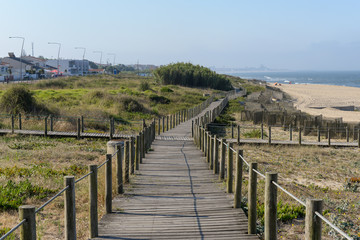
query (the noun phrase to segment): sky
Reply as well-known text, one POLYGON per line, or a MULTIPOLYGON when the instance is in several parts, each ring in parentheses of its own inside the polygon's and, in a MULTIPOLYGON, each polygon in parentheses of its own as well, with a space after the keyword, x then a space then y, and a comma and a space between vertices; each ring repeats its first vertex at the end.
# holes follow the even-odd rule
POLYGON ((74 47, 86 47, 85 59, 100 62, 100 53, 93 53, 98 50, 103 52, 102 62, 113 62, 113 54, 116 54, 115 63, 132 64, 136 63, 162 65, 181 61, 211 67, 257 67, 262 64, 273 69, 304 70, 360 70, 360 33, 359 29, 360 17, 360 1, 356 0, 339 1, 331 0, 299 0, 295 1, 283 0, 133 0, 63 0, 59 1, 47 0, 1 0, 0 58, 11 52, 20 55, 22 39, 9 39, 10 36, 20 36, 25 38, 24 50, 28 54, 32 54, 32 42, 35 56, 41 55, 48 58, 57 58, 58 46, 48 44, 48 42, 58 42, 62 44, 60 58, 82 59, 83 51, 74 47))

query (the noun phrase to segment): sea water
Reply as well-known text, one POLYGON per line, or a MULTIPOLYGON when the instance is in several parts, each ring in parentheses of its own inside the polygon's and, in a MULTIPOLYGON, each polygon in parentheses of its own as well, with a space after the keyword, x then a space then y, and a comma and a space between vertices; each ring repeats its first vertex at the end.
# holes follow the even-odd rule
POLYGON ((334 85, 343 86, 360 87, 360 71, 285 71, 283 72, 247 72, 229 73, 229 75, 237 76, 242 78, 249 79, 254 79, 263 80, 271 84, 276 82, 282 84, 317 84, 334 85))

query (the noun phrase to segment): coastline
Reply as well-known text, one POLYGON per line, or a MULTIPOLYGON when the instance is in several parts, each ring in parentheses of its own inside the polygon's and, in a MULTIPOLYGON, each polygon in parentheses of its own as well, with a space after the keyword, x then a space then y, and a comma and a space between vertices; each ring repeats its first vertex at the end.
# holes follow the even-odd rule
POLYGON ((352 87, 332 85, 308 84, 283 84, 280 86, 274 86, 273 84, 267 83, 267 85, 278 88, 285 93, 291 96, 294 101, 294 106, 301 111, 314 115, 323 115, 324 118, 342 118, 344 122, 355 123, 360 122, 360 111, 353 111, 360 107, 360 88, 356 87, 352 87))

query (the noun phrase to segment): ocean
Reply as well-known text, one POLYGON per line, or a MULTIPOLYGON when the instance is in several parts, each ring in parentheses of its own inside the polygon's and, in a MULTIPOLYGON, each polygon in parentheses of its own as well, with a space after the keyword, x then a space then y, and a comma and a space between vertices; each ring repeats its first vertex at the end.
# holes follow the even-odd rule
POLYGON ((313 84, 336 85, 341 86, 360 87, 360 71, 289 71, 283 72, 249 72, 227 73, 227 74, 247 79, 254 79, 263 80, 270 83, 293 84, 313 84))

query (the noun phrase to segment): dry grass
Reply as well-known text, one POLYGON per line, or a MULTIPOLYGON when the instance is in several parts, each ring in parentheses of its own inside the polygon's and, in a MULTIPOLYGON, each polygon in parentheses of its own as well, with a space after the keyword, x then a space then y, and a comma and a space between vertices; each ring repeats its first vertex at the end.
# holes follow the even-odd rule
MULTIPOLYGON (((105 160, 106 140, 96 140, 54 139, 35 137, 4 136, 0 140, 0 161, 1 169, 6 169, 13 168, 15 164, 19 169, 31 169, 35 166, 43 166, 36 173, 29 176, 20 176, 15 170, 13 175, 0 174, 0 184, 4 185, 9 179, 18 182, 28 178, 33 185, 45 187, 57 191, 64 187, 63 178, 65 174, 46 175, 50 171, 58 171, 66 169, 72 166, 80 167, 74 173, 76 179, 88 172, 87 166, 91 164, 99 164, 105 160)), ((63 196, 60 196, 43 210, 37 214, 37 229, 38 239, 63 239, 64 227, 64 220, 63 211, 64 209, 63 196)), ((88 178, 76 184, 77 235, 79 239, 88 239, 88 210, 89 206, 88 195, 88 178)), ((1 210, 0 217, 0 229, 7 228, 11 228, 19 222, 18 215, 16 210, 1 210)), ((104 169, 99 169, 99 217, 104 213, 104 193, 100 190, 104 188, 104 169)), ((23 204, 30 204, 39 207, 50 198, 54 194, 50 194, 45 199, 27 198, 23 204)))

